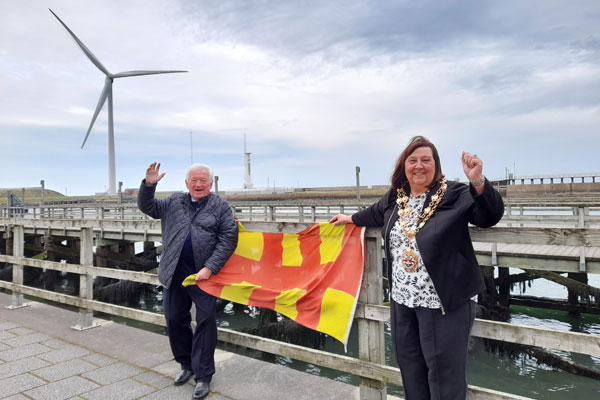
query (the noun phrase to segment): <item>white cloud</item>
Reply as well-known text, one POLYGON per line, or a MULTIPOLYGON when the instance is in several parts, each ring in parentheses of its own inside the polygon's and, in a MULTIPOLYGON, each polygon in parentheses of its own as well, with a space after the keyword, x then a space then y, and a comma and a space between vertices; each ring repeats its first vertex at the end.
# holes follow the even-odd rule
POLYGON ((70 186, 69 193, 101 191, 106 183, 106 108, 100 114, 85 149, 79 150, 105 80, 47 10, 51 7, 111 72, 142 69, 183 69, 189 73, 117 79, 113 83, 115 132, 117 148, 117 175, 128 187, 136 186, 147 163, 162 159, 170 175, 160 184, 183 189, 177 175, 190 161, 189 130, 194 132, 193 156, 214 166, 221 176, 222 188, 242 186, 242 137, 247 133, 256 183, 274 179, 283 186, 353 184, 354 166, 360 165, 364 184, 386 184, 395 160, 411 135, 426 134, 438 145, 446 174, 453 178, 463 175, 457 161, 462 150, 475 150, 484 157, 487 176, 502 177, 508 164, 533 174, 596 171, 594 149, 598 146, 597 130, 600 120, 600 41, 595 3, 547 1, 493 3, 459 0, 446 5, 425 1, 418 6, 405 2, 259 2, 115 1, 1 1, 0 7, 4 20, 0 30, 0 157, 15 168, 10 177, 2 176, 0 186, 16 186, 45 177, 49 185, 70 186), (575 161, 564 156, 570 137, 585 141, 575 161), (75 164, 86 178, 70 176, 75 164))

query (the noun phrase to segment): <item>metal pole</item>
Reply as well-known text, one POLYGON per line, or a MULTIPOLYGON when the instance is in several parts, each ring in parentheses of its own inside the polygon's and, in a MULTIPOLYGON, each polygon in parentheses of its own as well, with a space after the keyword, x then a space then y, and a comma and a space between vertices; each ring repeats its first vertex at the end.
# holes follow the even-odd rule
POLYGON ((118 203, 121 204, 122 202, 122 187, 123 183, 124 182, 120 181, 118 183, 118 203))
POLYGON ((356 166, 356 185, 357 201, 360 201, 360 167, 358 166, 356 166))
POLYGON ((219 178, 218 176, 214 176, 215 189, 215 193, 217 196, 219 192, 218 185, 219 178))

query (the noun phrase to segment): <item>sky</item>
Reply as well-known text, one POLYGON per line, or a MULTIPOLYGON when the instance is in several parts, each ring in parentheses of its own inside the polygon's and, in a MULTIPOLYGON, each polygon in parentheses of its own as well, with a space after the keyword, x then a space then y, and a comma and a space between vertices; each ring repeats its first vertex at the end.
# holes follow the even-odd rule
POLYGON ((462 150, 476 154, 484 161, 484 174, 492 179, 504 178, 509 171, 517 176, 599 172, 600 126, 600 3, 596 1, 515 0, 495 1, 467 0, 443 1, 361 0, 299 1, 159 0, 0 0, 0 188, 35 187, 44 179, 46 188, 70 195, 88 195, 108 189, 107 109, 104 105, 84 148, 80 149, 104 84, 104 75, 88 59, 48 10, 52 9, 112 73, 134 70, 184 70, 188 73, 121 78, 113 82, 116 176, 125 188, 138 187, 148 165, 156 160, 166 174, 158 190, 184 190, 185 171, 192 162, 209 164, 219 178, 220 191, 244 187, 244 134, 252 161, 252 182, 255 187, 306 187, 355 185, 355 166, 359 166, 362 185, 388 185, 397 158, 413 135, 424 135, 438 147, 443 171, 449 179, 465 179, 460 160, 462 150))

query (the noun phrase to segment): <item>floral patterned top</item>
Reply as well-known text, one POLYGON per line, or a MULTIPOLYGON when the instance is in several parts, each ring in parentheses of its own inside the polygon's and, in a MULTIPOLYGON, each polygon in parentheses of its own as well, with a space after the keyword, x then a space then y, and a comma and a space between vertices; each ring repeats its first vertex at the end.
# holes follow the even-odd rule
MULTIPOLYGON (((412 238, 412 247, 418 256, 418 270, 412 273, 406 272, 402 266, 402 252, 408 248, 408 240, 400 225, 400 218, 395 223, 391 230, 389 239, 390 251, 392 258, 392 288, 391 297, 396 303, 404 305, 411 308, 419 307, 434 308, 442 308, 440 299, 424 264, 417 245, 416 238, 412 238)), ((416 228, 416 217, 422 212, 426 198, 427 192, 415 197, 411 195, 408 201, 407 206, 412 210, 406 228, 411 230, 416 228)))

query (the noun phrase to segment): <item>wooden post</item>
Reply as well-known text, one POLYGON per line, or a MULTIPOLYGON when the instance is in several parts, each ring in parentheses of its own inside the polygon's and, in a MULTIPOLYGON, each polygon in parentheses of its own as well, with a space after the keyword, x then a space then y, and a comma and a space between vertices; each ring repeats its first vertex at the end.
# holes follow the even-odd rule
MULTIPOLYGON (((366 247, 364 274, 359 297, 359 301, 363 303, 378 305, 383 304, 382 269, 382 256, 381 252, 382 244, 382 239, 378 236, 375 238, 366 238, 366 247)), ((368 320, 362 318, 358 320, 359 338, 359 359, 381 364, 385 364, 384 322, 368 320)), ((366 378, 361 378, 360 389, 360 400, 383 400, 387 399, 387 390, 385 382, 366 378)))
POLYGON ((578 228, 585 228, 585 211, 583 207, 579 207, 578 210, 578 215, 579 219, 578 228))
POLYGON ((268 220, 271 221, 275 221, 275 207, 274 205, 272 206, 268 206, 269 210, 268 220))
MULTIPOLYGON (((80 232, 80 264, 84 266, 93 266, 93 229, 83 227, 80 232)), ((77 322, 72 328, 76 330, 84 330, 92 328, 100 325, 94 323, 93 318, 93 314, 92 309, 80 308, 77 322)), ((83 299, 93 300, 93 276, 85 274, 80 274, 80 291, 79 296, 83 299)))
MULTIPOLYGON (((13 256, 18 257, 24 257, 24 227, 20 225, 14 225, 12 229, 13 233, 13 256)), ((7 309, 16 309, 28 306, 23 300, 23 295, 18 288, 12 288, 12 300, 11 305, 6 306, 7 309)), ((13 284, 19 285, 23 285, 23 264, 13 264, 12 268, 13 278, 13 284)))

